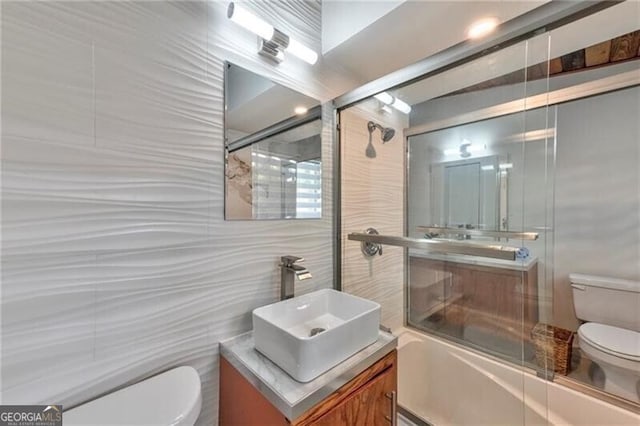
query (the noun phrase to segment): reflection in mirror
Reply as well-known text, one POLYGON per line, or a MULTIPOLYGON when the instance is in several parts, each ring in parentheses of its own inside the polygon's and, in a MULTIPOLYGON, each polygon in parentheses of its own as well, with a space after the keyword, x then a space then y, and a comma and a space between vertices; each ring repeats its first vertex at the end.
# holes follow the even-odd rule
POLYGON ((318 101, 233 64, 227 63, 225 75, 225 149, 226 153, 225 186, 225 220, 250 219, 301 219, 321 217, 321 130, 322 126, 320 106, 318 101))
MULTIPOLYGON (((548 128, 547 113, 545 107, 526 112, 527 126, 530 130, 524 136, 522 129, 525 113, 521 112, 411 136, 409 140, 411 181, 423 183, 425 191, 414 191, 409 201, 409 220, 412 225, 410 232, 416 237, 423 237, 422 226, 472 229, 490 231, 522 231, 522 222, 517 215, 522 215, 521 196, 523 182, 522 143, 525 136, 528 143, 527 158, 536 163, 529 163, 529 181, 538 183, 538 176, 533 177, 536 170, 540 170, 540 164, 545 164, 544 156, 545 144, 553 137, 555 128, 548 128)), ((544 200, 535 198, 532 190, 528 192, 527 209, 530 215, 544 206, 544 200)), ((545 212, 538 212, 543 219, 545 212)), ((461 233, 456 238, 463 238, 461 233)))

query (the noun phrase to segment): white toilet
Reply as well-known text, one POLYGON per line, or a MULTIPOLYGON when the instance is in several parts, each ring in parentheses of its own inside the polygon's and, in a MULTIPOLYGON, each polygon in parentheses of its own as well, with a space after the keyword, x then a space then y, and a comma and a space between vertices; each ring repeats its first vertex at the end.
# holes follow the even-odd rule
POLYGON ((577 318, 586 322, 579 327, 578 332, 580 348, 589 358, 601 367, 605 375, 605 391, 640 403, 638 391, 640 376, 640 282, 578 274, 570 274, 575 310, 577 318))
POLYGON ((182 366, 152 377, 74 408, 63 413, 63 422, 65 426, 114 425, 122 426, 127 425, 144 426, 193 426, 199 415, 202 403, 200 378, 196 370, 192 367, 182 366))

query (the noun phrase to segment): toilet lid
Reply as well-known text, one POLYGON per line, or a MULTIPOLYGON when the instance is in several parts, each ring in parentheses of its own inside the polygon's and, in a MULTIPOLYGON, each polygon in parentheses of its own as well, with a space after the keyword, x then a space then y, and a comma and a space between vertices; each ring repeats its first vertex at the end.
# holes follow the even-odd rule
POLYGON ((193 426, 197 419, 201 408, 201 385, 199 375, 194 368, 187 366, 182 366, 152 377, 62 413, 65 426, 112 425, 143 426, 193 426))
POLYGON ((578 330, 578 334, 581 339, 601 350, 606 353, 626 359, 640 362, 640 333, 630 330, 612 326, 596 323, 585 323, 578 330))

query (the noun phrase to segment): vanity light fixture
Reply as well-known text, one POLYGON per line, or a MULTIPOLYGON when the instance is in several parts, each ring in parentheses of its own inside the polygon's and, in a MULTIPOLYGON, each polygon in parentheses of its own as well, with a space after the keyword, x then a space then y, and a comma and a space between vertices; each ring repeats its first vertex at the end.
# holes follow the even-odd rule
POLYGON ((461 155, 464 153, 469 153, 469 155, 472 153, 482 152, 486 149, 486 145, 480 144, 474 144, 468 139, 464 138, 459 148, 460 150, 461 155))
POLYGON ((492 32, 496 29, 500 22, 498 18, 494 17, 486 17, 488 18, 483 18, 476 21, 470 25, 467 31, 467 37, 470 39, 477 39, 487 35, 492 32))
POLYGON ((386 92, 382 92, 373 96, 381 102, 387 105, 391 105, 395 98, 386 92))
POLYGON ((461 151, 460 150, 459 148, 450 148, 444 150, 444 155, 448 156, 457 154, 461 151))
POLYGON ((309 109, 303 106, 298 106, 294 108, 294 113, 297 115, 302 115, 307 113, 309 109))
POLYGON ((384 104, 383 104, 380 109, 380 113, 381 112, 385 114, 390 114, 394 111, 388 105, 384 104))
POLYGON ((468 139, 463 139, 461 145, 457 148, 452 148, 444 150, 444 155, 448 156, 451 155, 459 155, 464 158, 470 157, 473 153, 483 152, 482 151, 486 150, 486 145, 476 144, 472 144, 468 139))
POLYGON ((287 52, 303 60, 311 65, 313 65, 317 62, 318 58, 318 54, 314 51, 296 40, 289 37, 289 43, 285 50, 287 52))
POLYGON ((284 52, 289 53, 303 60, 313 66, 317 62, 318 56, 316 52, 282 32, 237 4, 230 2, 227 11, 228 18, 237 24, 257 35, 260 39, 259 54, 272 60, 278 64, 284 60, 284 52))
POLYGON ((399 99, 391 95, 386 92, 382 92, 373 96, 377 99, 377 100, 384 104, 392 107, 405 114, 409 114, 411 111, 411 106, 399 99))

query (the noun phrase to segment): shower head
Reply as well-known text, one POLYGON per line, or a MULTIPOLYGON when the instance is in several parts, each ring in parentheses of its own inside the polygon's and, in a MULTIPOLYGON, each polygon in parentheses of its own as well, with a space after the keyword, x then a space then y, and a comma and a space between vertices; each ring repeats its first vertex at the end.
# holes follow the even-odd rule
POLYGON ((383 143, 385 143, 391 140, 395 134, 395 130, 392 128, 384 128, 384 130, 382 130, 382 139, 383 143))
POLYGON ((368 124, 368 128, 370 135, 377 127, 381 132, 381 136, 383 143, 385 143, 391 140, 395 134, 395 130, 392 128, 388 127, 384 127, 379 124, 369 121, 368 124))

